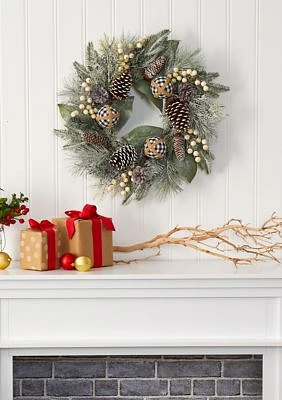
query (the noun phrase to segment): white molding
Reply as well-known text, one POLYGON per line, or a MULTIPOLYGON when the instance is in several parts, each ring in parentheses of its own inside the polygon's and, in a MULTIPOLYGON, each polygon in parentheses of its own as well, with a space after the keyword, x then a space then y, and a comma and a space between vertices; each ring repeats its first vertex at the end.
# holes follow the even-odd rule
POLYGON ((24 271, 19 269, 17 264, 0 273, 0 325, 1 379, 6 382, 1 393, 4 400, 11 400, 12 357, 18 355, 109 355, 122 354, 126 355, 159 354, 262 354, 264 358, 264 399, 280 400, 282 391, 279 377, 281 372, 282 358, 281 300, 282 296, 282 267, 271 264, 236 269, 228 264, 215 261, 188 262, 184 261, 154 261, 149 263, 104 268, 86 273, 69 272, 61 270, 45 272, 24 271))

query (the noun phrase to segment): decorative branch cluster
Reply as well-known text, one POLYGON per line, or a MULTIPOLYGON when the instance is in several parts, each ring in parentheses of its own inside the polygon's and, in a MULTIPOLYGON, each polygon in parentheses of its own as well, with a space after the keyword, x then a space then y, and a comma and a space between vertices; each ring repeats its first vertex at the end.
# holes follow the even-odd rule
POLYGON ((147 249, 155 249, 156 251, 153 255, 149 255, 142 258, 136 258, 128 260, 115 260, 116 263, 122 262, 129 263, 134 261, 145 260, 160 255, 162 246, 167 245, 178 245, 220 258, 226 261, 231 261, 235 266, 240 265, 249 265, 258 261, 265 261, 270 260, 279 262, 276 252, 282 249, 282 218, 273 213, 270 218, 263 223, 260 227, 253 227, 244 223, 238 219, 232 219, 223 225, 210 230, 204 229, 199 226, 193 227, 181 226, 177 226, 166 233, 158 235, 148 241, 127 246, 114 246, 114 252, 129 253, 147 249), (174 235, 181 233, 181 238, 174 235))

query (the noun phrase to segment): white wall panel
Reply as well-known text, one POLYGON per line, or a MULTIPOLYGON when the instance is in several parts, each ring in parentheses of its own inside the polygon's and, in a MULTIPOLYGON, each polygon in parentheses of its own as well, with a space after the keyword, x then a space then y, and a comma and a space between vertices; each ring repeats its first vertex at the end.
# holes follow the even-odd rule
POLYGON ((231 0, 230 9, 230 68, 229 83, 231 87, 231 91, 228 96, 229 104, 229 114, 228 121, 230 129, 228 133, 229 143, 229 157, 228 161, 229 177, 229 212, 230 216, 243 218, 251 222, 255 222, 256 218, 256 195, 255 191, 257 171, 255 166, 256 152, 255 142, 256 134, 256 115, 257 111, 256 96, 256 82, 257 78, 256 67, 256 0, 252 0, 247 2, 243 0, 231 0))
POLYGON ((274 0, 270 3, 261 0, 257 0, 257 63, 256 67, 257 73, 257 97, 256 101, 257 107, 256 122, 257 136, 256 147, 257 161, 255 166, 257 170, 257 189, 256 194, 258 219, 267 217, 271 211, 281 211, 282 200, 281 179, 281 156, 282 146, 281 123, 281 97, 279 85, 279 72, 282 68, 282 54, 280 50, 281 45, 282 29, 281 19, 282 9, 282 3, 278 0, 274 0))
POLYGON ((1 53, 0 58, 1 62, 0 71, 0 106, 1 112, 0 116, 1 140, 1 178, 0 187, 4 187, 8 191, 29 191, 29 129, 28 122, 29 118, 28 105, 28 56, 26 47, 27 39, 27 28, 25 20, 26 8, 26 2, 21 0, 16 0, 12 1, 0 1, 1 20, 0 25, 0 45, 1 53))
MULTIPOLYGON (((73 70, 72 62, 76 60, 82 62, 84 57, 85 29, 83 8, 84 4, 82 0, 56 0, 57 6, 56 20, 57 32, 57 47, 56 51, 57 55, 58 91, 62 90, 65 82, 72 78, 73 70)), ((69 154, 62 150, 62 142, 59 140, 58 159, 58 212, 61 216, 66 209, 80 209, 86 200, 86 185, 85 178, 72 175, 72 168, 69 154)), ((60 120, 58 127, 63 127, 62 123, 60 120)))
MULTIPOLYGON (((89 0, 0 0, 1 33, 0 46, 0 133, 1 158, 0 185, 11 191, 24 191, 31 196, 32 217, 41 218, 51 217, 71 208, 81 208, 85 201, 97 203, 100 212, 114 216, 118 230, 115 241, 121 243, 142 240, 178 224, 213 226, 220 224, 228 217, 242 217, 249 222, 260 222, 274 210, 281 213, 282 195, 282 186, 279 180, 279 163, 282 146, 282 136, 280 132, 280 105, 279 72, 282 66, 282 56, 280 50, 282 3, 278 0, 105 0, 101 2, 89 0), (191 48, 202 47, 207 69, 220 72, 222 82, 231 85, 231 92, 221 97, 229 117, 220 125, 218 139, 212 147, 216 157, 210 177, 200 173, 192 183, 186 186, 182 193, 160 202, 151 197, 142 203, 121 206, 119 198, 94 199, 93 179, 73 176, 70 157, 62 149, 63 143, 53 135, 52 128, 64 126, 56 110, 57 95, 73 72, 72 61, 83 61, 86 42, 91 40, 96 44, 105 31, 108 35, 124 33, 148 34, 167 27, 171 29, 173 38, 182 40, 184 46, 191 48)), ((136 96, 134 104, 134 112, 123 133, 140 124, 162 125, 157 110, 152 109, 136 96)), ((182 258, 194 258, 198 255, 177 249, 164 252, 164 257, 182 258)))
POLYGON ((53 2, 49 2, 33 0, 28 0, 28 7, 27 19, 28 29, 28 40, 27 47, 29 63, 29 129, 30 149, 29 162, 30 188, 30 206, 32 211, 32 215, 36 218, 46 217, 55 212, 55 200, 56 196, 55 183, 55 175, 56 171, 54 146, 55 138, 53 134, 54 124, 54 61, 54 45, 53 2), (44 18, 40 18, 39 15, 44 15, 44 18), (46 195, 48 199, 46 202, 46 195))

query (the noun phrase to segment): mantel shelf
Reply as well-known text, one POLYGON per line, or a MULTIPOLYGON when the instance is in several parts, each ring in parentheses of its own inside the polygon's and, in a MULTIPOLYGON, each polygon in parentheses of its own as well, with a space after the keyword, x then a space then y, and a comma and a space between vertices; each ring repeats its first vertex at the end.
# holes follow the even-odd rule
POLYGON ((282 279, 282 265, 274 262, 260 262, 251 266, 242 266, 236 267, 231 263, 213 259, 211 260, 179 260, 175 261, 171 260, 157 260, 128 264, 118 264, 111 267, 96 268, 86 273, 82 273, 75 271, 66 271, 61 268, 53 271, 32 271, 20 269, 18 262, 13 262, 9 268, 0 272, 0 280, 56 280, 110 280, 114 279, 121 280, 141 280, 145 279, 154 280, 168 280, 183 279, 187 280, 201 279, 206 280, 210 279, 214 280, 227 279, 235 280, 240 279, 282 279))

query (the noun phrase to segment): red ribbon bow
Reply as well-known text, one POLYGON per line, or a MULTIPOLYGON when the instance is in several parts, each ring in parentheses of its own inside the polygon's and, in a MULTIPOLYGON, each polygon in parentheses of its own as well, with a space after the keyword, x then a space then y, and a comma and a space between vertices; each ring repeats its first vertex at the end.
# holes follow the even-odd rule
POLYGON ((55 269, 56 265, 56 249, 55 226, 54 224, 47 220, 43 220, 39 222, 33 219, 29 219, 29 224, 31 229, 39 231, 43 231, 47 233, 48 255, 48 269, 55 269))
POLYGON ((70 218, 66 220, 66 226, 68 234, 69 239, 71 239, 75 233, 75 226, 74 222, 79 219, 86 220, 91 220, 92 222, 93 253, 95 254, 95 266, 102 266, 102 242, 101 223, 105 229, 111 231, 115 231, 115 228, 113 224, 112 219, 98 214, 97 211, 97 207, 94 205, 86 204, 81 211, 75 210, 69 210, 64 213, 70 218))

